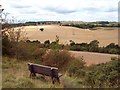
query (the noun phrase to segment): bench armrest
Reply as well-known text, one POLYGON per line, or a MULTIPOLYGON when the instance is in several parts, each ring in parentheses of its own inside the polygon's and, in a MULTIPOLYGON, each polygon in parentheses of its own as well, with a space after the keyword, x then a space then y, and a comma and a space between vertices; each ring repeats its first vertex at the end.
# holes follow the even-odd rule
POLYGON ((60 73, 58 73, 58 77, 61 77, 63 75, 60 73))

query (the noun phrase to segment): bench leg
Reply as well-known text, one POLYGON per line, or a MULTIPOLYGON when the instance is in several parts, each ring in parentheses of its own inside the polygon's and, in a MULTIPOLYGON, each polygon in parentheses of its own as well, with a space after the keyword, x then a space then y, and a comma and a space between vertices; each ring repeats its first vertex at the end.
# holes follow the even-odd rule
POLYGON ((30 78, 33 77, 37 76, 36 75, 35 73, 30 73, 30 78))
POLYGON ((52 84, 55 84, 55 80, 57 80, 57 81, 60 85, 60 81, 59 77, 54 78, 56 77, 51 77, 52 81, 52 84))
POLYGON ((32 74, 31 71, 29 76, 31 79, 32 75, 32 74))
POLYGON ((36 75, 36 73, 33 73, 34 78, 36 75))
POLYGON ((54 85, 55 81, 54 77, 51 77, 52 81, 52 85, 53 83, 54 85))
POLYGON ((58 83, 60 84, 60 80, 58 76, 57 78, 56 78, 58 83))

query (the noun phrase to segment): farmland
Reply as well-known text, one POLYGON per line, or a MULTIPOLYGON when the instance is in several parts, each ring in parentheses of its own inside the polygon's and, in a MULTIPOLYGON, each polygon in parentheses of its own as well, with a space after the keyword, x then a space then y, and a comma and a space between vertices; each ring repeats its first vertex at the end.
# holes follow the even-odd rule
MULTIPOLYGON (((81 29, 73 27, 64 26, 54 25, 40 25, 38 26, 25 26, 23 30, 24 31, 27 33, 27 36, 29 40, 38 40, 43 43, 45 43, 43 42, 47 40, 54 41, 57 34, 58 37, 59 35, 59 43, 64 44, 69 44, 70 42, 70 40, 72 40, 78 43, 83 43, 81 42, 88 43, 93 40, 97 40, 101 43, 98 45, 103 46, 105 46, 111 43, 116 43, 117 45, 118 41, 118 28, 106 28, 108 27, 100 28, 96 29, 98 30, 81 29), (40 31, 40 27, 41 28, 45 29, 42 31, 40 31)), ((118 55, 104 54, 88 52, 84 52, 70 51, 75 57, 79 59, 79 58, 83 57, 83 58, 87 65, 103 63, 110 61, 112 57, 118 57, 118 55)))
POLYGON ((38 40, 42 42, 44 42, 46 40, 54 41, 57 34, 57 36, 59 36, 60 41, 58 41, 62 44, 69 44, 70 42, 70 40, 72 40, 78 43, 86 42, 87 43, 93 40, 98 40, 100 42, 100 46, 105 46, 111 43, 118 43, 118 28, 98 28, 97 30, 81 29, 73 27, 64 26, 52 25, 42 25, 40 26, 26 26, 24 30, 26 31, 27 35, 27 37, 31 40, 38 40), (43 28, 44 28, 44 31, 42 32, 38 29, 43 28))

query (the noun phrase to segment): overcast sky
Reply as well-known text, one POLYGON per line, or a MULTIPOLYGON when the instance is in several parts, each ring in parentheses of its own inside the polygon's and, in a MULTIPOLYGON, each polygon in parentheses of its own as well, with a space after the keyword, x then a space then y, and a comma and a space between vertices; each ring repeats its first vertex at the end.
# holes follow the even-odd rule
POLYGON ((3 11, 6 12, 10 13, 8 18, 11 18, 9 17, 13 16, 18 19, 16 20, 27 21, 42 21, 46 20, 57 21, 61 20, 59 21, 118 21, 118 1, 120 0, 0 0, 0 4, 2 4, 2 8, 6 9, 3 11))

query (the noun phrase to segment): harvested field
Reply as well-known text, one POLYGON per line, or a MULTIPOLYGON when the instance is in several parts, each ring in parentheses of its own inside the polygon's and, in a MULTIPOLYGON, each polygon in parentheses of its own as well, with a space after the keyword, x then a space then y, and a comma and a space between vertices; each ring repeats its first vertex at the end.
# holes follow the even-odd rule
POLYGON ((111 43, 118 43, 118 28, 112 28, 108 30, 107 28, 102 28, 104 29, 98 28, 97 30, 81 29, 73 27, 64 26, 52 25, 43 25, 39 26, 26 26, 25 29, 26 30, 28 39, 33 40, 38 40, 42 42, 44 42, 46 40, 54 41, 56 37, 56 35, 58 35, 60 40, 60 43, 63 44, 67 44, 71 43, 68 41, 72 40, 76 42, 77 43, 87 42, 88 43, 93 40, 98 40, 100 42, 100 46, 105 46, 111 43), (41 31, 38 29, 43 28, 44 28, 44 31, 41 31))
POLYGON ((118 58, 118 55, 110 54, 94 53, 92 52, 82 52, 78 51, 80 52, 76 51, 70 51, 72 55, 73 55, 77 58, 79 59, 79 58, 83 57, 83 59, 86 63, 87 66, 94 64, 106 63, 107 62, 111 61, 111 58, 116 57, 118 58))

